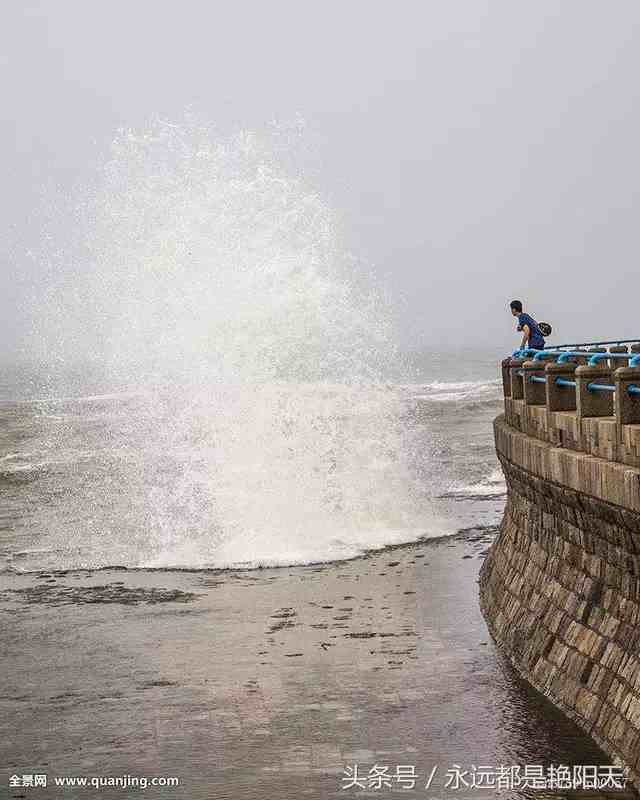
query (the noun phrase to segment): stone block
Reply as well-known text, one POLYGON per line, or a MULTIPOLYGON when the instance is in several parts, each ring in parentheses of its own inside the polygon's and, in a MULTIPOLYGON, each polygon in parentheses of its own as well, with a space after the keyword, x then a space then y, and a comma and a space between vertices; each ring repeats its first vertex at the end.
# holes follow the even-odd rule
POLYGON ((515 400, 521 400, 524 398, 523 379, 521 373, 525 359, 512 358, 510 361, 509 373, 510 371, 511 398, 515 400))
POLYGON ((604 417, 613 416, 614 392, 589 390, 589 385, 613 385, 612 371, 606 366, 606 362, 602 362, 603 366, 580 366, 575 369, 576 391, 576 404, 578 420, 589 417, 604 417))
MULTIPOLYGON (((530 436, 543 441, 547 440, 547 414, 543 398, 543 404, 533 405, 527 403, 526 399, 525 421, 524 430, 530 436)), ((539 390, 541 388, 544 394, 544 385, 538 385, 539 390)))
POLYGON ((572 363, 559 364, 557 363, 551 363, 546 365, 545 369, 546 385, 546 406, 548 411, 567 411, 576 409, 576 396, 574 388, 558 386, 556 382, 557 378, 562 378, 568 380, 574 380, 574 375, 576 368, 576 364, 572 363))
POLYGON ((598 460, 598 461, 593 460, 600 475, 600 479, 601 497, 610 503, 622 506, 625 502, 624 468, 619 464, 612 462, 598 460))
POLYGON ((611 461, 616 461, 618 458, 618 446, 617 425, 614 417, 610 419, 597 418, 597 436, 598 440, 597 447, 593 454, 598 457, 611 461))
POLYGON ((531 377, 544 378, 545 374, 545 364, 539 361, 529 360, 524 362, 522 368, 524 373, 523 380, 523 395, 526 405, 546 405, 546 384, 531 381, 531 377))
POLYGON ((592 720, 595 716, 595 711, 600 705, 600 699, 586 688, 581 688, 576 698, 575 707, 578 713, 586 720, 592 720))
POLYGON ((616 420, 619 425, 636 424, 640 424, 640 396, 636 395, 629 395, 628 390, 629 386, 636 385, 640 386, 640 367, 620 367, 614 371, 613 376, 616 388, 614 403, 614 407, 616 420))
POLYGON ((619 666, 622 659, 625 654, 621 647, 613 642, 609 642, 602 658, 601 664, 608 669, 615 673, 619 666))
MULTIPOLYGON (((629 359, 613 358, 608 360, 610 369, 614 370, 620 367, 628 366, 629 359)), ((609 353, 619 355, 629 352, 628 347, 624 345, 620 345, 618 346, 613 346, 609 347, 609 353)))
POLYGON ((511 358, 507 358, 502 360, 501 364, 501 368, 503 385, 504 398, 511 398, 511 376, 510 372, 511 362, 511 358))
POLYGON ((635 511, 640 512, 640 471, 633 469, 624 469, 623 475, 624 477, 624 494, 625 502, 624 504, 626 508, 635 511))

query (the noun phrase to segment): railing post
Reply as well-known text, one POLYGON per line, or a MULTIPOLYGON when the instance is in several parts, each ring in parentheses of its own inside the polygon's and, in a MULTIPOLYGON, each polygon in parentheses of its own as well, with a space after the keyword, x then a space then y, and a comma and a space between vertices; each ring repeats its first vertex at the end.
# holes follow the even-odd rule
POLYGON ((613 392, 589 391, 588 386, 592 381, 600 384, 612 382, 612 371, 607 365, 607 360, 603 359, 597 366, 578 366, 575 372, 576 388, 576 406, 578 419, 593 417, 605 417, 613 415, 613 392))
POLYGON ((511 394, 510 398, 505 396, 505 420, 512 426, 520 430, 523 430, 524 420, 524 409, 523 386, 522 376, 518 374, 521 370, 525 359, 512 357, 509 361, 509 365, 508 369, 511 394))
MULTIPOLYGON (((588 348, 587 352, 588 352, 590 356, 595 354, 602 353, 607 353, 607 348, 602 346, 592 347, 588 348)), ((598 362, 597 368, 602 369, 607 367, 607 359, 603 359, 598 362)))
POLYGON ((546 385, 546 406, 548 412, 563 411, 571 411, 576 409, 576 393, 571 387, 561 387, 556 384, 556 379, 560 377, 573 381, 576 368, 576 363, 566 362, 561 364, 555 363, 547 364, 545 369, 546 385))
POLYGON ((511 398, 511 379, 510 368, 511 358, 507 358, 502 360, 501 364, 502 374, 503 388, 504 398, 511 398))
MULTIPOLYGON (((628 366, 628 360, 618 358, 614 359, 609 359, 609 366, 613 371, 619 367, 628 366)), ((611 346, 608 351, 612 354, 620 354, 629 352, 627 346, 611 346)))
POLYGON ((578 347, 580 348, 576 348, 575 352, 584 352, 586 356, 582 357, 576 357, 575 363, 579 365, 585 365, 589 359, 588 350, 582 347, 578 347))
POLYGON ((501 363, 505 411, 505 418, 509 425, 533 437, 561 447, 578 450, 603 459, 640 467, 640 341, 617 341, 603 343, 611 346, 608 350, 601 344, 565 345, 563 351, 558 348, 542 351, 519 351, 501 363), (545 358, 559 359, 550 364, 545 358))
POLYGON ((523 383, 522 376, 518 374, 522 368, 525 359, 511 358, 510 361, 510 370, 511 398, 514 400, 521 400, 524 398, 523 389, 523 383))
POLYGON ((523 364, 523 380, 524 408, 521 420, 521 430, 529 435, 539 438, 545 438, 547 427, 545 406, 546 402, 546 382, 544 376, 544 361, 528 360, 523 364), (533 377, 541 380, 531 381, 533 377))
POLYGON ((640 396, 632 397, 628 392, 628 387, 634 385, 640 386, 640 367, 620 367, 614 372, 615 390, 615 396, 614 405, 616 421, 619 426, 630 424, 640 424, 640 396))
MULTIPOLYGON (((625 463, 635 466, 640 466, 640 436, 635 426, 640 425, 640 396, 629 394, 628 390, 630 386, 640 386, 640 367, 619 367, 614 374, 615 389, 614 404, 614 409, 616 424, 616 434, 619 450, 619 458, 625 463)), ((640 346, 636 352, 640 352, 640 346)))
POLYGON ((545 366, 543 362, 530 360, 523 363, 523 369, 524 373, 523 380, 523 395, 526 405, 545 405, 546 401, 546 383, 530 382, 531 376, 544 377, 545 373, 545 366))

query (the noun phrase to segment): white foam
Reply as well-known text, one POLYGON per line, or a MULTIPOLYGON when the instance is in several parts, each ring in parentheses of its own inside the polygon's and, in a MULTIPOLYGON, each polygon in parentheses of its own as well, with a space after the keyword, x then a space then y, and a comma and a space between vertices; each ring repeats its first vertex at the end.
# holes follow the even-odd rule
POLYGON ((437 403, 445 404, 449 403, 498 401, 501 396, 501 382, 496 380, 488 381, 448 382, 438 381, 406 387, 412 398, 437 403))
POLYGON ((388 304, 375 284, 340 243, 339 226, 326 202, 283 168, 270 142, 247 132, 222 141, 212 130, 194 124, 158 126, 140 133, 122 132, 95 182, 79 200, 77 225, 60 226, 78 232, 38 313, 34 352, 41 341, 43 362, 55 351, 63 365, 85 359, 110 387, 127 387, 131 392, 72 397, 73 391, 61 392, 54 402, 127 399, 126 415, 73 414, 66 425, 51 426, 48 433, 61 454, 86 447, 96 452, 93 470, 69 470, 51 501, 37 506, 29 525, 55 549, 75 554, 81 545, 83 564, 218 566, 231 563, 282 563, 348 557, 367 548, 408 540, 441 527, 410 466, 415 443, 401 422, 405 409, 399 392, 382 381, 384 365, 395 362, 396 350, 388 304), (92 437, 91 449, 81 439, 92 437))
POLYGON ((188 568, 197 563, 204 568, 250 568, 303 565, 351 559, 373 550, 380 550, 390 546, 456 533, 454 528, 439 521, 440 527, 408 529, 369 528, 360 530, 355 536, 353 531, 332 531, 333 537, 325 537, 316 541, 300 532, 291 531, 284 538, 281 533, 276 540, 264 535, 264 530, 248 534, 216 550, 209 562, 202 562, 202 552, 196 552, 187 545, 164 552, 142 566, 153 568, 188 568))
POLYGON ((484 498, 501 497, 505 495, 507 490, 505 479, 501 469, 497 468, 477 483, 469 485, 454 485, 446 492, 446 496, 451 497, 480 497, 484 498))

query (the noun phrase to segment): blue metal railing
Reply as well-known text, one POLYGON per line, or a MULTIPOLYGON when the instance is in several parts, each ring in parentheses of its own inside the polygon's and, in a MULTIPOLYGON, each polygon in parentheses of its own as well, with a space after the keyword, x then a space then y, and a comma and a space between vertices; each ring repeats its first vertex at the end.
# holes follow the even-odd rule
MULTIPOLYGON (((561 350, 567 348, 580 348, 606 346, 616 346, 628 344, 636 344, 640 343, 640 338, 634 338, 636 339, 599 341, 576 343, 569 343, 554 345, 548 345, 543 348, 543 350, 561 350)), ((537 349, 536 352, 540 352, 537 349)))
MULTIPOLYGON (((593 382, 587 385, 587 390, 594 392, 615 392, 615 385, 611 384, 600 384, 593 382)), ((556 385, 567 387, 576 387, 577 382, 560 377, 555 378, 556 385)), ((546 377, 533 375, 528 377, 529 383, 546 383, 546 377)), ((627 386, 627 393, 631 395, 640 395, 640 387, 633 385, 627 386)), ((524 376, 524 371, 520 370, 517 375, 524 376)))
POLYGON ((558 350, 530 350, 515 351, 511 356, 515 358, 531 358, 535 361, 557 358, 558 363, 565 363, 571 358, 587 358, 590 365, 597 365, 601 360, 612 359, 620 359, 635 360, 637 367, 640 354, 628 353, 612 353, 608 352, 592 353, 588 351, 558 350))
POLYGON ((591 356, 587 362, 589 366, 597 366, 600 361, 608 359, 624 359, 628 360, 634 357, 632 354, 626 353, 598 353, 591 356))
POLYGON ((615 386, 610 384, 589 383, 587 386, 588 391, 595 392, 615 392, 615 386))
POLYGON ((581 354, 576 352, 566 351, 561 353, 557 359, 557 363, 561 364, 566 363, 573 357, 584 357, 584 353, 581 354))
POLYGON ((581 343, 576 343, 546 346, 545 349, 561 349, 569 347, 572 348, 580 348, 594 346, 607 346, 614 345, 614 346, 626 344, 636 344, 640 342, 640 338, 621 340, 600 341, 581 343))
POLYGON ((576 386, 576 381, 569 380, 564 378, 558 377, 555 381, 557 385, 567 387, 571 387, 575 388, 576 386))
MULTIPOLYGON (((621 353, 601 352, 595 353, 584 350, 565 350, 561 348, 583 348, 589 346, 621 345, 631 343, 638 343, 640 339, 616 340, 559 345, 551 347, 546 347, 542 350, 529 348, 514 351, 512 358, 523 358, 532 357, 534 362, 549 359, 555 359, 560 364, 568 363, 572 358, 587 358, 588 366, 597 366, 602 360, 627 360, 629 368, 640 367, 640 353, 621 353)), ((615 392, 615 385, 592 382, 587 385, 587 389, 592 392, 615 392)), ((566 378, 558 377, 554 380, 557 386, 576 388, 577 382, 566 378)), ((631 385, 626 388, 627 395, 634 397, 640 397, 640 386, 631 385)), ((537 375, 530 375, 527 380, 532 383, 545 383, 547 378, 537 375)), ((525 370, 519 370, 517 374, 523 376, 525 370)))
MULTIPOLYGON (((545 346, 542 350, 529 348, 519 349, 513 352, 513 357, 525 357, 534 356, 539 353, 547 353, 564 351, 566 348, 577 349, 575 348, 598 347, 615 345, 636 344, 640 343, 640 337, 634 339, 598 341, 579 343, 571 343, 545 346)), ((579 354, 585 356, 584 351, 579 354)))

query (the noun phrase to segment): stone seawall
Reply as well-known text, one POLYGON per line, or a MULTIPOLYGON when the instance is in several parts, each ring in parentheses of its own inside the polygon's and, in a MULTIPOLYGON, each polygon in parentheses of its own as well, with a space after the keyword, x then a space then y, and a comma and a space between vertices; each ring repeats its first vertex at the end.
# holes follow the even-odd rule
MULTIPOLYGON (((508 485, 508 499, 500 532, 480 572, 480 604, 491 633, 521 675, 580 725, 611 756, 612 762, 626 766, 627 780, 640 790, 640 468, 640 424, 625 424, 623 403, 616 397, 600 417, 586 415, 579 409, 553 410, 556 364, 546 367, 546 387, 539 381, 528 394, 526 385, 511 393, 513 374, 505 380, 505 412, 494 424, 496 448, 508 485)), ((620 369, 616 378, 627 378, 630 370, 620 369)))

